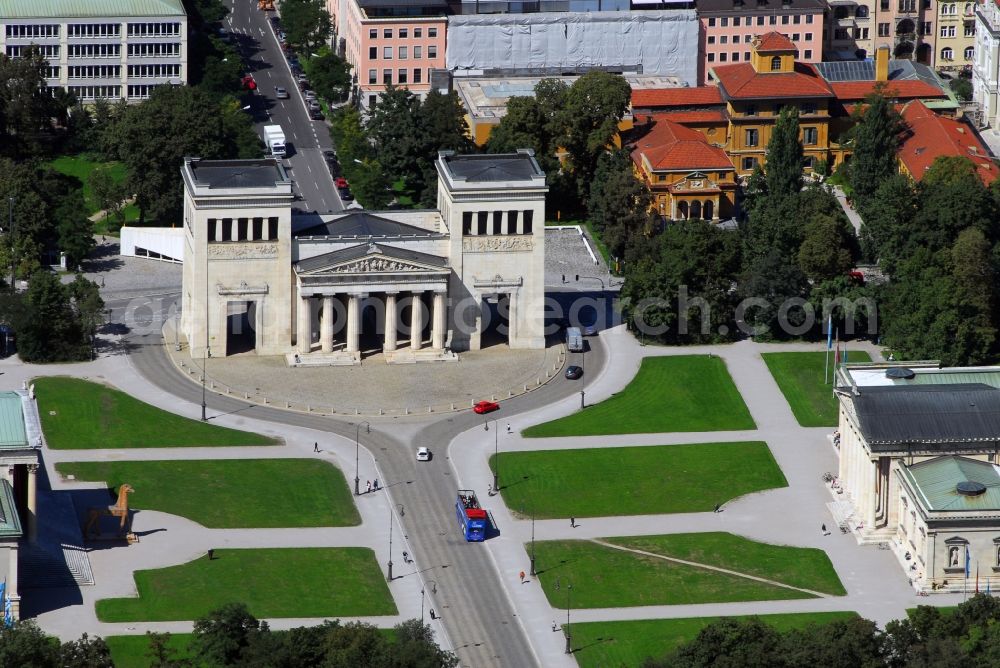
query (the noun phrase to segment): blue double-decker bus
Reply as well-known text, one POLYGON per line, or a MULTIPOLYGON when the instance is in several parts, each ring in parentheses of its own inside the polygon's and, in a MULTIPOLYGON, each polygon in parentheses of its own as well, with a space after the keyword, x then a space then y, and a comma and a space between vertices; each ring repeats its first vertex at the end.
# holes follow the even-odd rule
POLYGON ((472 542, 480 542, 485 540, 487 516, 486 511, 481 508, 473 490, 459 490, 457 495, 456 512, 460 526, 467 541, 472 542))

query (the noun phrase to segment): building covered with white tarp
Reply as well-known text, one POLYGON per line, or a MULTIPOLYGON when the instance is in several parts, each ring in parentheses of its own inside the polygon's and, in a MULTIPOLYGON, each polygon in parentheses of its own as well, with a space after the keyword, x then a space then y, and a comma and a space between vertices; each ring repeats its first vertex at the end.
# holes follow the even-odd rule
POLYGON ((123 226, 120 231, 120 252, 121 256, 138 257, 143 257, 171 262, 182 262, 184 258, 184 228, 148 227, 135 227, 123 226))
POLYGON ((592 69, 674 77, 695 86, 698 76, 698 42, 699 26, 695 10, 686 9, 645 11, 604 11, 583 13, 547 12, 520 14, 459 15, 448 16, 448 38, 446 52, 446 66, 451 71, 472 70, 498 75, 543 76, 564 73, 583 73, 592 69))

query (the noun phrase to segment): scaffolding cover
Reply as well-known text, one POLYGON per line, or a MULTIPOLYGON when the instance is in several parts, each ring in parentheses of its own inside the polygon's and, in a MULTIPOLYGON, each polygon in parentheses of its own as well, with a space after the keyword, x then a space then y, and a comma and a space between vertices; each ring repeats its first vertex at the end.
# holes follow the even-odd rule
POLYGON ((554 69, 577 72, 595 67, 614 68, 650 75, 673 76, 692 85, 697 83, 698 23, 695 10, 678 9, 659 11, 466 15, 449 17, 446 63, 449 70, 466 69, 480 70, 499 69, 512 72, 554 69))

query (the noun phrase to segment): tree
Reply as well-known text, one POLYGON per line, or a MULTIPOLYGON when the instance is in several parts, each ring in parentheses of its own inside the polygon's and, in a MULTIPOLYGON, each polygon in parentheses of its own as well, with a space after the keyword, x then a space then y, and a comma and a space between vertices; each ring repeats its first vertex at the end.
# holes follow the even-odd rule
POLYGON ((704 627, 692 641, 684 644, 662 661, 646 661, 645 668, 707 668, 711 666, 722 668, 742 666, 766 666, 777 667, 784 666, 782 637, 773 627, 756 618, 744 620, 723 618, 704 627))
POLYGON ((964 102, 968 102, 971 101, 973 94, 973 85, 969 79, 960 76, 950 81, 950 87, 957 97, 964 102))
POLYGON ((866 258, 877 262, 883 271, 890 275, 894 273, 896 265, 908 254, 913 220, 916 216, 919 206, 916 192, 909 177, 897 173, 885 180, 859 208, 863 221, 861 227, 861 247, 866 258))
POLYGON ((902 125, 900 117, 883 93, 884 86, 880 85, 873 94, 867 97, 864 105, 858 105, 854 113, 853 154, 849 167, 848 175, 855 199, 862 206, 874 194, 881 184, 898 172, 896 159, 902 125))
POLYGON ((855 258, 851 248, 855 248, 853 230, 847 222, 824 213, 817 213, 807 222, 803 241, 799 249, 798 256, 799 267, 810 280, 819 281, 828 280, 848 273, 854 265, 855 258))
POLYGON ((437 173, 435 164, 439 151, 449 150, 459 154, 468 153, 473 150, 473 144, 469 137, 464 108, 458 95, 453 90, 445 94, 433 89, 425 97, 417 109, 417 123, 422 130, 422 138, 423 146, 418 160, 422 177, 420 180, 422 187, 420 191, 415 193, 415 200, 423 207, 434 207, 437 197, 437 173))
POLYGON ((61 645, 59 664, 61 668, 114 668, 109 647, 104 640, 98 637, 90 638, 85 632, 79 640, 67 642, 61 645))
POLYGON ((432 629, 420 620, 412 619, 401 622, 394 627, 396 642, 396 647, 392 649, 395 665, 404 666, 424 666, 438 668, 453 668, 458 665, 458 659, 454 654, 441 650, 434 642, 432 629))
POLYGON ((48 92, 46 81, 48 62, 37 45, 29 45, 18 59, 0 55, 0 136, 6 137, 0 144, 0 150, 3 154, 18 157, 39 152, 38 135, 44 130, 50 130, 55 101, 48 92))
POLYGON ((631 158, 627 149, 603 154, 599 159, 587 203, 589 219, 593 224, 613 256, 623 257, 630 238, 636 235, 650 234, 652 217, 650 211, 652 200, 650 192, 644 183, 635 177, 631 158))
POLYGON ((96 203, 104 213, 105 222, 112 216, 115 220, 114 229, 119 229, 124 222, 125 193, 120 184, 115 181, 109 168, 100 166, 92 171, 88 177, 88 183, 96 203))
POLYGON ((180 661, 176 659, 177 650, 169 646, 169 642, 171 637, 171 633, 158 633, 147 631, 146 634, 149 644, 145 657, 149 659, 149 668, 184 668, 190 664, 186 661, 180 661))
POLYGON ((492 130, 486 144, 486 150, 491 153, 506 153, 513 152, 520 148, 529 148, 534 150, 540 163, 545 160, 555 161, 554 152, 551 148, 551 138, 546 130, 546 117, 537 97, 514 96, 508 100, 506 112, 502 119, 492 130))
POLYGON ((192 642, 192 649, 199 660, 210 665, 232 665, 237 662, 243 650, 248 647, 256 635, 267 631, 266 623, 262 625, 248 610, 243 603, 230 603, 195 621, 192 642))
POLYGON ((350 65, 333 53, 327 51, 308 60, 308 73, 311 84, 318 95, 330 101, 339 102, 347 99, 352 82, 350 65))
POLYGON ((75 270, 93 249, 96 245, 93 234, 93 224, 87 216, 82 191, 77 190, 70 193, 60 199, 53 212, 58 236, 58 247, 66 256, 66 265, 69 270, 75 270))
POLYGON ((618 132, 619 124, 629 107, 631 99, 631 87, 622 76, 595 70, 587 73, 575 81, 563 95, 561 112, 553 116, 553 123, 562 131, 554 134, 555 140, 567 151, 567 161, 576 180, 580 199, 585 201, 600 157, 608 148, 618 132))
POLYGON ((381 209, 387 206, 391 198, 388 181, 380 163, 376 160, 367 160, 360 165, 354 164, 349 170, 345 169, 345 173, 349 175, 349 179, 353 193, 366 209, 381 209))
POLYGON ((423 175, 420 169, 420 160, 423 144, 418 119, 419 99, 406 88, 399 88, 389 85, 386 89, 373 109, 365 126, 366 134, 376 148, 376 156, 391 182, 401 181, 404 188, 409 189, 412 181, 423 175))
POLYGON ((0 666, 29 666, 41 668, 56 668, 60 665, 60 648, 58 640, 47 635, 39 628, 35 622, 30 620, 15 622, 11 627, 0 623, 0 666))
POLYGON ((802 187, 803 149, 799 136, 798 109, 793 106, 785 106, 781 111, 776 122, 767 146, 767 159, 765 169, 767 188, 770 197, 784 197, 798 194, 802 187))
POLYGON ((322 0, 283 0, 281 7, 282 22, 288 39, 291 44, 301 47, 306 51, 316 50, 328 40, 332 27, 332 20, 322 0))

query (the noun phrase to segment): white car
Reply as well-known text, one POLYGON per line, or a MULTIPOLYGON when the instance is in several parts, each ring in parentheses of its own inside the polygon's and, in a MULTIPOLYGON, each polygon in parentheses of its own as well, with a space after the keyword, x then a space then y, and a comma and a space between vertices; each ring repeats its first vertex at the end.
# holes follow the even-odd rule
POLYGON ((416 461, 430 461, 430 453, 428 447, 418 447, 416 455, 416 461))

